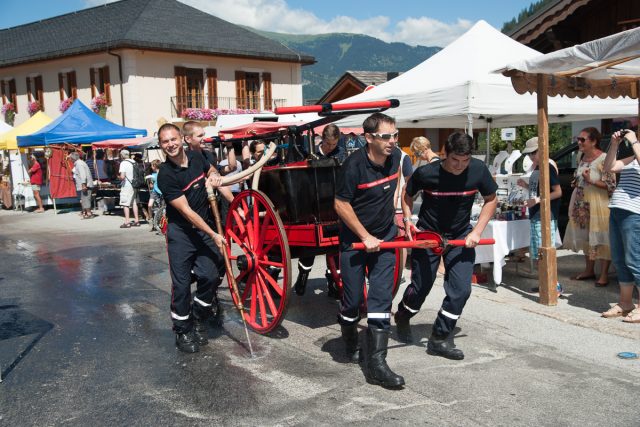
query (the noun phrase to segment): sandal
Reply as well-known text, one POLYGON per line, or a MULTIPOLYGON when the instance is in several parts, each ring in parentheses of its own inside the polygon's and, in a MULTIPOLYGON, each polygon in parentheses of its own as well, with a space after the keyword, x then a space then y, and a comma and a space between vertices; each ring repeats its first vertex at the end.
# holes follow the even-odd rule
POLYGON ((582 273, 580 273, 570 278, 573 280, 582 281, 597 279, 596 278, 595 274, 587 275, 583 276, 582 273))
POLYGON ((124 223, 118 228, 131 228, 131 224, 125 223, 124 223))
POLYGON ((609 283, 608 281, 606 282, 600 282, 596 281, 595 283, 595 287, 607 287, 609 283))
POLYGON ((622 321, 626 323, 640 323, 640 308, 635 308, 635 309, 628 313, 628 314, 622 321))
POLYGON ((621 317, 626 316, 633 311, 635 310, 633 309, 625 310, 618 304, 616 304, 608 310, 602 313, 601 316, 605 318, 610 318, 621 317))
POLYGON ((131 224, 131 226, 136 227, 140 227, 140 222, 135 222, 131 224))

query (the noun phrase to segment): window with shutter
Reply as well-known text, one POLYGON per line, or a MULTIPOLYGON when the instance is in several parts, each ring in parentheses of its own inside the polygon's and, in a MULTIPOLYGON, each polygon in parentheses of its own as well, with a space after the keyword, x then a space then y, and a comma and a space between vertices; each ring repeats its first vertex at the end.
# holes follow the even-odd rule
POLYGON ((65 83, 64 85, 65 77, 63 73, 58 73, 59 93, 60 101, 63 101, 65 98, 65 87, 64 89, 65 83))
POLYGON ((3 105, 7 103, 11 103, 14 105, 14 109, 15 113, 18 113, 17 99, 16 86, 15 79, 8 80, 1 80, 2 92, 2 99, 3 105))
POLYGON ((242 71, 235 71, 236 89, 236 108, 240 109, 244 109, 248 107, 246 107, 247 102, 246 82, 245 78, 246 73, 242 71))
POLYGON ((180 116, 181 112, 186 108, 186 96, 187 92, 186 73, 186 67, 179 67, 175 66, 174 69, 176 88, 176 99, 175 106, 177 115, 180 116))
POLYGON ((31 77, 27 77, 26 79, 27 91, 27 99, 29 103, 33 101, 32 87, 31 82, 32 82, 32 78, 31 77))
POLYGON ((71 72, 67 73, 68 78, 69 92, 74 100, 77 99, 77 89, 76 72, 74 71, 69 71, 71 72))
POLYGON ((101 68, 101 86, 106 99, 107 99, 108 105, 111 106, 112 102, 110 90, 110 77, 109 66, 105 66, 101 68))
POLYGON ((36 76, 35 79, 35 96, 40 105, 40 109, 41 111, 45 111, 44 104, 44 99, 43 80, 42 76, 36 76))
POLYGON ((109 106, 113 105, 111 104, 110 84, 109 66, 105 66, 100 68, 90 68, 90 75, 91 97, 93 98, 100 94, 104 94, 109 106))
POLYGON ((43 91, 43 87, 42 76, 37 76, 33 77, 26 77, 27 93, 27 98, 29 103, 36 101, 39 103, 41 111, 44 111, 43 91))
POLYGON ((218 108, 218 102, 217 79, 217 69, 206 69, 207 81, 207 92, 208 100, 207 104, 208 108, 213 109, 218 108))
POLYGON ((65 73, 58 73, 59 88, 60 100, 62 101, 68 98, 77 99, 77 88, 76 71, 70 71, 65 73))
POLYGON ((271 73, 267 72, 262 72, 263 86, 264 110, 269 111, 273 111, 272 98, 272 90, 271 77, 271 73))

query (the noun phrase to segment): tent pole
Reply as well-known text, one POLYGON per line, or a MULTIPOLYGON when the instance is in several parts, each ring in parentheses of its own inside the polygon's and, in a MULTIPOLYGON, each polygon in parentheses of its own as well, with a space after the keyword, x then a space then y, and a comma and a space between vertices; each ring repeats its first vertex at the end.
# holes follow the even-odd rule
POLYGON ((550 186, 549 163, 548 116, 546 76, 538 73, 537 78, 538 131, 539 151, 539 166, 540 176, 539 183, 540 213, 542 243, 538 253, 538 269, 539 279, 540 303, 546 305, 557 305, 558 294, 556 289, 557 279, 557 262, 555 244, 555 235, 551 236, 550 186))
POLYGON ((467 129, 467 134, 473 138, 473 115, 470 113, 468 113, 467 118, 468 119, 467 124, 468 124, 467 129))
POLYGON ((485 163, 488 165, 492 164, 491 163, 491 154, 490 137, 492 118, 488 117, 486 120, 487 122, 486 149, 486 159, 485 163))

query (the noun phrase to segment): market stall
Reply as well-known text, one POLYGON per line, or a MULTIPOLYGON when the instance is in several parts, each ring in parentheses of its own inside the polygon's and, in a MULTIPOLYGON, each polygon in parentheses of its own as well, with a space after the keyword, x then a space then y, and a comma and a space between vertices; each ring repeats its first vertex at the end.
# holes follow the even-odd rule
MULTIPOLYGON (((40 111, 20 125, 0 135, 0 150, 8 150, 9 156, 12 190, 11 191, 14 198, 18 201, 17 205, 23 207, 27 208, 36 206, 27 171, 27 154, 25 150, 19 150, 17 139, 20 136, 30 134, 39 130, 52 121, 46 114, 40 111)), ((49 204, 53 202, 50 197, 48 181, 41 188, 41 196, 44 204, 49 204)))
MULTIPOLYGON (((130 128, 118 125, 103 118, 89 109, 80 100, 75 100, 71 106, 59 117, 37 131, 28 135, 17 136, 18 147, 50 146, 64 144, 85 144, 117 138, 128 138, 143 137, 147 134, 146 130, 130 128)), ((63 189, 61 194, 67 194, 68 180, 63 162, 59 169, 60 174, 50 175, 52 188, 63 189)), ((58 195, 52 194, 54 205, 58 195)))
MULTIPOLYGON (((542 255, 540 278, 541 303, 549 305, 557 305, 557 294, 553 291, 557 282, 557 263, 555 249, 551 243, 548 164, 549 160, 548 127, 549 117, 548 96, 560 95, 564 98, 583 98, 574 100, 585 104, 594 101, 593 97, 606 98, 610 102, 622 105, 630 104, 629 100, 612 99, 622 97, 640 100, 640 27, 630 30, 547 54, 516 62, 509 62, 499 70, 504 76, 509 77, 516 92, 527 97, 537 94, 538 137, 541 162, 540 191, 541 195, 542 245, 539 249, 542 255)), ((638 104, 634 101, 636 108, 626 116, 638 114, 638 104)))

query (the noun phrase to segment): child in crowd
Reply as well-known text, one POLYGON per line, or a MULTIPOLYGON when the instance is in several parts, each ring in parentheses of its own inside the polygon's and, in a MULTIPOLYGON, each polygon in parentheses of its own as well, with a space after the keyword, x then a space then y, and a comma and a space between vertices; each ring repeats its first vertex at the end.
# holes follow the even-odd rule
POLYGON ((157 159, 151 162, 151 167, 152 173, 145 177, 149 184, 150 190, 150 195, 148 203, 148 211, 151 218, 150 222, 151 227, 150 231, 154 231, 155 227, 153 220, 153 207, 156 203, 159 204, 162 194, 158 187, 157 182, 157 176, 161 161, 157 159))

